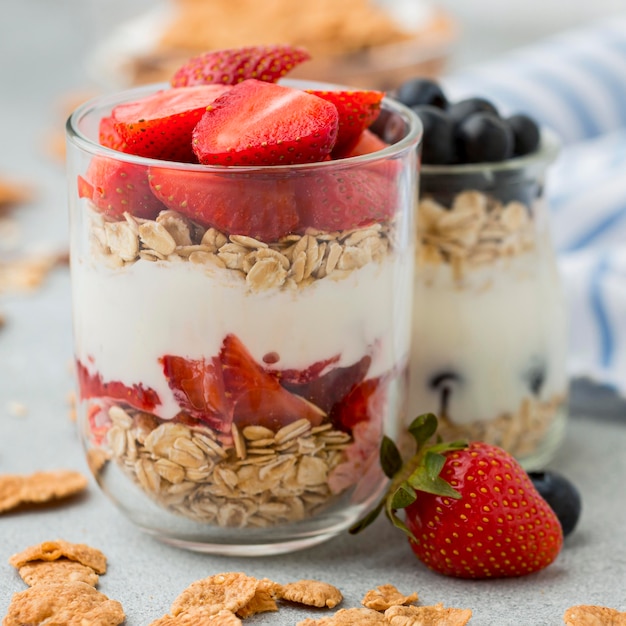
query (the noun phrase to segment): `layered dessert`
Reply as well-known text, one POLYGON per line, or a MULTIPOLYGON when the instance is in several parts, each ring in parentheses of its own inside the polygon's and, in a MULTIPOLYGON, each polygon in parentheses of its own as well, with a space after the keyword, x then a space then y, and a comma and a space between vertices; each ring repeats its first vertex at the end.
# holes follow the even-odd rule
POLYGON ((76 364, 84 435, 90 456, 101 460, 96 473, 108 492, 114 491, 105 474, 112 463, 161 510, 215 528, 264 528, 316 519, 326 511, 362 510, 385 483, 377 461, 382 433, 395 434, 401 418, 407 372, 414 253, 412 205, 415 191, 417 123, 374 91, 328 91, 276 83, 291 67, 307 59, 304 51, 282 46, 223 51, 192 60, 177 72, 168 88, 134 91, 112 104, 76 112, 76 126, 94 127, 101 150, 78 164, 72 228, 72 269, 76 364), (404 138, 391 148, 369 128, 381 114, 405 126, 404 138))
POLYGON ((410 385, 410 413, 433 412, 440 416, 440 432, 446 439, 467 438, 500 445, 530 466, 544 462, 561 437, 567 395, 566 356, 566 312, 551 242, 543 191, 545 170, 556 154, 556 141, 546 130, 542 133, 533 120, 520 113, 505 118, 492 103, 480 98, 451 103, 438 83, 421 79, 402 85, 397 96, 416 111, 425 125, 418 219, 418 246, 410 385))

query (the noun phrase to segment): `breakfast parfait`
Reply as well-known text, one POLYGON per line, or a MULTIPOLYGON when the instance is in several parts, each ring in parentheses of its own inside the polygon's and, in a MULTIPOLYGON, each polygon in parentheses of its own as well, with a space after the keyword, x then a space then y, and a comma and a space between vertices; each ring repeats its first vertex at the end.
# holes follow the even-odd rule
POLYGON ((168 84, 138 89, 85 103, 68 121, 72 248, 71 255, 76 366, 82 432, 90 463, 104 491, 140 526, 166 539, 231 553, 239 546, 306 545, 322 540, 352 523, 380 493, 385 483, 377 455, 383 433, 395 436, 405 405, 415 247, 413 220, 420 125, 416 116, 378 91, 341 89, 319 84, 279 82, 283 75, 308 57, 305 50, 283 46, 265 46, 205 53, 183 65, 168 84), (392 122, 402 131, 391 147, 373 131, 392 122))
POLYGON ((541 131, 534 120, 522 113, 504 117, 491 102, 479 97, 450 102, 438 82, 419 78, 400 85, 396 97, 418 113, 424 126, 418 221, 418 245, 411 363, 409 415, 429 410, 440 416, 440 432, 446 439, 465 438, 483 440, 507 449, 528 467, 542 465, 554 450, 563 432, 567 395, 566 354, 566 312, 550 236, 544 193, 544 176, 558 149, 557 141, 547 130, 541 131))

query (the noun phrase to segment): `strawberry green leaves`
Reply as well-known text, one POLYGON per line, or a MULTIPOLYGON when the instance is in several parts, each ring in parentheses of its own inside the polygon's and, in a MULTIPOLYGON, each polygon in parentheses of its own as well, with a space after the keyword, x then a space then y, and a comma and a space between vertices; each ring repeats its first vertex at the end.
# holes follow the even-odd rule
POLYGON ((397 516, 397 511, 413 504, 418 499, 418 491, 460 499, 461 494, 439 475, 446 459, 443 453, 453 450, 459 450, 466 447, 466 442, 437 443, 425 448, 437 429, 437 418, 432 414, 424 414, 414 419, 408 429, 416 444, 416 454, 405 465, 401 454, 395 443, 389 437, 384 436, 381 444, 380 455, 381 468, 387 477, 391 479, 390 488, 374 510, 350 528, 351 534, 356 534, 372 523, 383 509, 391 523, 412 538, 412 533, 404 522, 397 516))

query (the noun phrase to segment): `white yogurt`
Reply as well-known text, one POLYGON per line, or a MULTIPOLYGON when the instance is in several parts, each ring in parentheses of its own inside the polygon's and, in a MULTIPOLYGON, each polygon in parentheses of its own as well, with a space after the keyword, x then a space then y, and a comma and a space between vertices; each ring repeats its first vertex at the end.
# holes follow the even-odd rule
POLYGON ((413 258, 406 254, 402 257, 391 255, 382 263, 370 263, 339 280, 328 277, 300 289, 251 293, 243 280, 233 280, 231 272, 182 261, 154 262, 142 261, 117 269, 109 269, 88 259, 74 258, 72 267, 75 346, 76 356, 91 373, 99 373, 104 381, 117 380, 127 385, 140 384, 156 390, 162 403, 155 412, 164 419, 172 419, 179 410, 159 362, 164 355, 176 355, 191 359, 209 358, 218 355, 225 335, 235 334, 259 363, 267 353, 276 352, 281 358, 273 367, 303 369, 315 363, 339 355, 339 361, 332 367, 352 365, 368 353, 373 357, 367 378, 388 373, 407 361, 410 338, 410 302, 413 277, 413 258))
POLYGON ((449 264, 429 268, 429 275, 419 271, 414 303, 409 406, 411 418, 423 412, 440 413, 442 388, 433 388, 433 379, 438 375, 454 372, 460 379, 445 382, 449 387, 447 414, 452 421, 459 424, 494 419, 505 413, 517 413, 523 399, 533 395, 544 401, 565 392, 567 381, 565 367, 566 339, 566 316, 554 260, 535 253, 530 253, 481 269, 475 269, 469 272, 461 289, 455 281, 449 264), (534 391, 529 387, 533 375, 543 375, 542 383, 534 391))

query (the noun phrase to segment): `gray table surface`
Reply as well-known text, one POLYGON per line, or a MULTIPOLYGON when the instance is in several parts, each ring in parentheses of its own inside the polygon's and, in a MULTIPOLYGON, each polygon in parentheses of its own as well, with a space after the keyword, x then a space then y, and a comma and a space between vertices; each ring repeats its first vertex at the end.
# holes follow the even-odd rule
MULTIPOLYGON (((238 571, 283 582, 314 577, 336 584, 345 595, 344 607, 358 606, 363 593, 376 585, 392 583, 405 592, 418 591, 422 603, 472 608, 472 625, 560 625, 566 607, 576 604, 600 604, 626 610, 626 551, 626 500, 623 493, 626 474, 626 406, 623 401, 589 386, 576 385, 565 441, 552 464, 579 485, 585 506, 578 529, 567 541, 557 561, 541 573, 516 580, 468 581, 448 579, 429 572, 414 558, 405 539, 382 519, 357 538, 344 534, 319 547, 289 555, 263 558, 230 558, 201 555, 166 546, 136 529, 110 504, 91 478, 87 494, 62 505, 0 516, 0 615, 4 615, 12 594, 26 587, 6 559, 12 554, 41 541, 59 538, 98 546, 109 558, 109 570, 101 579, 100 590, 123 604, 129 626, 146 625, 167 612, 174 597, 192 581, 222 571, 238 571)), ((19 229, 17 247, 0 235, 0 254, 6 258, 31 251, 56 251, 67 249, 66 189, 62 164, 49 157, 44 148, 50 130, 61 125, 60 97, 87 84, 81 59, 92 43, 88 3, 71 0, 0 0, 3 17, 0 28, 0 172, 35 185, 37 198, 16 213, 19 229)), ((0 332, 0 473, 28 473, 38 469, 73 468, 89 474, 69 411, 68 396, 74 385, 69 366, 72 357, 69 276, 66 268, 58 268, 34 293, 0 294, 0 307, 7 324, 0 332), (24 415, 15 414, 15 402, 25 406, 24 415)), ((287 625, 316 613, 287 606, 278 612, 252 617, 245 623, 287 625)))

